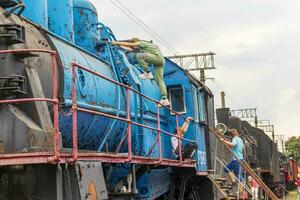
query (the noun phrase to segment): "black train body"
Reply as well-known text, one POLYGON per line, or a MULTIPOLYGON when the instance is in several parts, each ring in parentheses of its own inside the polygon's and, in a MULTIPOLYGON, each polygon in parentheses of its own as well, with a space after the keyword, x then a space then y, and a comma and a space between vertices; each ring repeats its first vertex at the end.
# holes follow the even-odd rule
MULTIPOLYGON (((279 160, 280 153, 278 152, 277 145, 262 129, 256 128, 251 125, 246 121, 244 121, 237 117, 231 116, 228 108, 217 109, 217 119, 218 123, 222 123, 226 125, 228 129, 237 129, 240 135, 244 142, 245 146, 245 159, 247 163, 249 163, 252 168, 259 173, 265 183, 274 191, 278 190, 281 181, 280 176, 280 158, 279 160)), ((230 161, 231 155, 227 154, 221 149, 219 155, 224 160, 230 161)), ((228 139, 232 139, 228 131, 225 135, 228 139)))

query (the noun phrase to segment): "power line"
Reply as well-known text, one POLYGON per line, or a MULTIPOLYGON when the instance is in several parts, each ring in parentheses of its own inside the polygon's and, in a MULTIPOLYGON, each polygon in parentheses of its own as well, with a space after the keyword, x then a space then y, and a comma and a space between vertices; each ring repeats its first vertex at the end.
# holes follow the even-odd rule
MULTIPOLYGON (((167 42, 162 38, 152 29, 146 24, 130 10, 123 4, 118 0, 110 0, 110 2, 114 5, 122 12, 127 16, 134 22, 144 30, 156 39, 157 39, 158 42, 164 46, 169 50, 176 55, 180 53, 175 49, 167 42)), ((227 94, 228 98, 239 108, 242 107, 234 100, 235 99, 228 94, 227 94)), ((213 82, 219 89, 224 90, 215 80, 213 82)))
POLYGON ((166 41, 160 36, 152 29, 146 24, 130 10, 118 0, 112 1, 114 0, 110 0, 110 2, 114 5, 122 12, 134 22, 149 34, 153 37, 161 44, 166 47, 169 51, 173 53, 175 55, 180 53, 176 50, 166 41))
MULTIPOLYGON (((274 134, 275 130, 274 131, 274 126, 272 123, 271 125, 269 120, 268 119, 269 123, 266 125, 262 125, 258 126, 260 128, 269 136, 267 133, 269 132, 273 132, 272 133, 271 139, 274 141, 275 141, 274 138, 275 138, 274 134)), ((235 100, 232 96, 227 93, 229 92, 226 92, 226 96, 233 102, 231 103, 234 103, 238 110, 241 110, 241 112, 252 110, 254 110, 254 109, 241 109, 241 107, 235 100)), ((214 78, 213 81, 213 82, 217 88, 218 87, 221 91, 225 91, 224 90, 215 80, 214 78)), ((255 116, 257 117, 256 114, 256 107, 255 110, 255 116)), ((250 123, 250 122, 248 119, 247 121, 250 123)), ((242 118, 244 117, 239 117, 242 118)), ((265 121, 267 120, 262 120, 265 121)))
POLYGON ((114 0, 120 4, 118 5, 120 5, 133 16, 144 26, 152 33, 160 39, 161 41, 162 42, 176 53, 179 54, 179 52, 175 49, 165 40, 150 27, 145 23, 137 16, 129 9, 123 4, 118 0, 114 0))
MULTIPOLYGON (((229 99, 230 99, 233 104, 239 109, 241 109, 241 108, 240 104, 236 102, 234 98, 228 93, 228 90, 226 93, 226 95, 228 98, 229 99)), ((227 91, 225 90, 223 89, 220 84, 219 85, 215 79, 212 80, 212 81, 215 85, 215 86, 221 90, 221 91, 227 91)))

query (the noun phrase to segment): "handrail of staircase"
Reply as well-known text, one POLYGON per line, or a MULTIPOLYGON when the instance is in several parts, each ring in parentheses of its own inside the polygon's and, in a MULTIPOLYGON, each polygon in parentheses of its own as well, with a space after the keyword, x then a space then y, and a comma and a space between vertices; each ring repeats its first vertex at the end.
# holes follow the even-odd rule
MULTIPOLYGON (((242 182, 239 178, 234 175, 235 180, 239 182, 247 191, 249 194, 253 195, 252 192, 248 186, 247 188, 247 185, 242 182)), ((226 169, 229 171, 229 170, 223 162, 217 157, 215 159, 226 169)))
POLYGON ((245 162, 239 159, 234 153, 231 149, 231 147, 225 143, 220 140, 225 138, 224 137, 218 130, 217 130, 210 128, 209 131, 215 135, 217 139, 219 139, 221 143, 225 146, 232 155, 234 157, 235 157, 244 170, 248 173, 257 181, 261 188, 267 195, 267 196, 273 200, 279 200, 279 199, 270 189, 260 178, 249 165, 245 162))
POLYGON ((242 131, 248 140, 250 140, 251 143, 257 147, 258 145, 254 142, 250 136, 250 135, 246 127, 242 127, 242 131))

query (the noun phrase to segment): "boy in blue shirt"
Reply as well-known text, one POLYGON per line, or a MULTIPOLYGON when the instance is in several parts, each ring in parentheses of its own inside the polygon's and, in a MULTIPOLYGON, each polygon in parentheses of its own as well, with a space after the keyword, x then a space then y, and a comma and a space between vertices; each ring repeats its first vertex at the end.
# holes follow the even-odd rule
MULTIPOLYGON (((234 153, 237 158, 242 161, 244 158, 243 153, 244 145, 243 141, 239 136, 239 134, 237 130, 235 129, 231 129, 230 132, 232 136, 233 137, 231 142, 227 141, 223 138, 220 140, 232 148, 231 149, 234 153)), ((225 172, 228 173, 232 183, 234 184, 236 181, 235 177, 242 181, 243 179, 242 173, 240 168, 241 168, 239 163, 237 159, 233 156, 232 161, 226 165, 225 172), (233 174, 232 172, 233 170, 233 174)))

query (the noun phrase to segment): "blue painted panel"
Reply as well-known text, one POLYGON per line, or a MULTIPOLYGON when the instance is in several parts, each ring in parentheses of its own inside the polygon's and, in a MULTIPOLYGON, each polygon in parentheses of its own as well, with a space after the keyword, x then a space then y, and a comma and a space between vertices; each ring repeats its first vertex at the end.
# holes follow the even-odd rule
MULTIPOLYGON (((125 102, 125 91, 114 84, 92 75, 82 70, 77 70, 76 78, 77 86, 77 101, 80 107, 97 110, 108 113, 125 117, 126 115, 125 102)), ((60 119, 61 129, 65 146, 70 148, 72 139, 71 134, 71 116, 66 116, 70 109, 71 99, 71 62, 75 60, 76 62, 105 76, 112 79, 117 80, 117 77, 112 67, 98 59, 60 40, 55 37, 51 36, 58 51, 64 67, 64 96, 66 108, 61 114, 60 119)), ((121 140, 124 134, 126 128, 126 124, 122 122, 93 115, 79 113, 78 117, 79 145, 80 149, 102 150, 106 142, 109 144, 109 149, 114 150, 121 140)), ((144 113, 143 119, 140 119, 140 100, 139 96, 130 92, 131 115, 133 120, 142 123, 157 127, 156 114, 156 107, 154 103, 144 99, 142 104, 144 113)), ((132 136, 133 140, 133 150, 137 150, 136 154, 143 155, 149 150, 158 134, 153 134, 146 129, 133 128, 132 136)), ((141 83, 141 91, 148 96, 155 99, 159 100, 159 90, 154 80, 141 81, 141 83)), ((139 71, 132 67, 131 73, 134 73, 137 78, 139 71)), ((161 125, 164 130, 168 130, 168 126, 162 122, 161 125)), ((168 119, 162 115, 166 110, 161 108, 162 119, 168 119)), ((165 156, 169 153, 163 152, 165 156)), ((158 156, 158 154, 153 154, 153 156, 158 156)))
MULTIPOLYGON (((149 150, 157 140, 158 135, 157 131, 149 130, 150 129, 145 129, 144 128, 143 133, 142 147, 144 155, 146 155, 149 151, 149 150)), ((144 100, 145 110, 147 114, 146 116, 152 116, 153 120, 149 120, 145 119, 144 124, 157 128, 157 111, 155 103, 149 102, 151 101, 146 100, 145 102, 144 100)), ((163 133, 161 133, 162 150, 162 154, 163 158, 170 158, 171 154, 170 149, 171 149, 170 140, 170 136, 167 135, 163 133)), ((162 130, 170 132, 170 126, 168 117, 169 115, 168 111, 164 108, 160 108, 160 119, 161 117, 160 125, 162 130)), ((148 90, 144 90, 146 95, 149 96, 149 95, 156 99, 160 97, 160 94, 156 85, 156 83, 153 83, 152 88, 149 84, 148 90), (156 98, 154 97, 152 96, 156 96, 156 98)), ((156 144, 153 149, 151 154, 150 155, 151 158, 158 158, 159 156, 159 148, 158 144, 156 144)))
POLYGON ((85 49, 90 52, 97 54, 100 52, 95 48, 98 43, 99 45, 100 35, 98 29, 97 31, 98 23, 98 16, 97 11, 93 5, 92 3, 91 3, 87 0, 73 0, 73 10, 74 22, 75 40, 75 44, 85 49))
POLYGON ((195 155, 197 162, 196 167, 197 171, 207 171, 207 160, 206 147, 205 143, 204 128, 199 125, 200 124, 195 124, 195 132, 197 133, 196 136, 196 140, 198 145, 197 154, 195 155))
MULTIPOLYGON (((125 116, 125 100, 124 93, 114 84, 92 75, 89 73, 82 70, 77 70, 76 78, 77 88, 77 101, 80 107, 96 110, 117 115, 125 116)), ((60 114, 60 129, 62 132, 64 140, 64 145, 68 147, 71 145, 71 116, 66 116, 66 114, 70 108, 71 100, 71 91, 72 85, 71 76, 71 62, 75 61, 80 64, 109 78, 117 80, 113 68, 100 60, 71 46, 64 42, 59 40, 54 37, 50 36, 59 53, 64 69, 64 97, 66 106, 65 111, 60 114)), ((104 146, 103 142, 107 142, 111 138, 115 138, 110 140, 110 147, 112 148, 119 144, 117 138, 120 138, 124 132, 126 126, 124 123, 114 120, 94 115, 79 113, 78 118, 79 147, 83 149, 98 150, 100 146, 104 146)))
MULTIPOLYGON (((194 106, 196 102, 194 102, 195 98, 194 96, 196 91, 195 90, 198 86, 193 87, 193 85, 189 78, 183 70, 179 66, 172 62, 166 59, 165 76, 166 86, 182 85, 185 91, 186 109, 185 117, 191 116, 194 117, 197 111, 194 106)), ((205 140, 204 132, 204 127, 197 122, 191 122, 190 126, 185 134, 185 138, 196 140, 198 146, 198 150, 194 158, 197 162, 196 167, 197 171, 207 171, 207 160, 205 140)), ((171 121, 169 124, 170 128, 176 126, 175 116, 170 116, 171 121)), ((203 109, 199 109, 200 117, 204 115, 206 111, 203 109)), ((206 102, 201 102, 201 98, 197 92, 198 100, 198 104, 204 103, 206 102)), ((183 125, 183 121, 181 118, 179 121, 179 125, 183 125)), ((187 143, 183 141, 183 146, 187 143)), ((171 147, 170 149, 169 151, 171 151, 171 147)))
POLYGON ((49 30, 67 40, 71 42, 74 42, 74 30, 73 25, 74 27, 73 16, 73 4, 72 0, 48 0, 48 16, 49 30))
POLYGON ((47 4, 47 0, 23 0, 24 4, 25 4, 26 8, 23 13, 23 16, 37 24, 38 24, 44 28, 48 29, 48 15, 47 4))
POLYGON ((138 183, 138 189, 140 197, 139 199, 146 200, 152 200, 157 198, 169 191, 170 187, 170 175, 169 173, 170 169, 166 168, 168 169, 151 170, 151 172, 149 173, 145 173, 141 178, 138 183))

